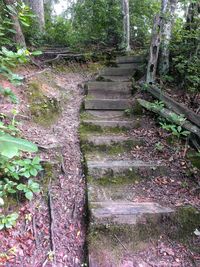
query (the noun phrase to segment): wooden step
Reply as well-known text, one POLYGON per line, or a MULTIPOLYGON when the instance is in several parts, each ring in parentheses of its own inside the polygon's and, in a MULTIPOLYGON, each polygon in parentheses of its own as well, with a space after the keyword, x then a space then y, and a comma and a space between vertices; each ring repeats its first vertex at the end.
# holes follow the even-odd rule
POLYGON ((129 98, 127 99, 90 99, 86 98, 84 102, 85 111, 86 110, 125 110, 131 108, 133 105, 133 100, 132 102, 129 98))
POLYGON ((108 68, 107 68, 101 71, 100 75, 105 76, 133 76, 135 73, 136 72, 134 68, 125 68, 121 67, 123 68, 117 67, 110 67, 108 68))
POLYGON ((124 76, 119 76, 105 75, 101 75, 103 74, 99 75, 99 77, 97 77, 97 81, 101 81, 116 82, 130 82, 132 78, 132 75, 124 76))
POLYGON ((158 162, 145 162, 137 160, 114 160, 103 158, 105 159, 99 160, 87 160, 88 176, 92 177, 94 180, 97 179, 108 178, 112 179, 115 178, 120 177, 120 180, 123 177, 132 177, 133 179, 138 178, 142 178, 149 179, 156 176, 161 175, 165 175, 166 173, 166 167, 158 162))
POLYGON ((127 63, 141 63, 145 62, 146 58, 147 57, 143 55, 140 55, 136 56, 124 56, 118 57, 116 58, 116 62, 120 64, 127 63))
POLYGON ((89 130, 90 128, 92 133, 93 129, 96 132, 112 131, 116 132, 119 130, 138 128, 141 126, 141 116, 140 118, 139 116, 134 119, 116 118, 102 118, 90 119, 86 119, 82 120, 82 124, 81 125, 89 130))

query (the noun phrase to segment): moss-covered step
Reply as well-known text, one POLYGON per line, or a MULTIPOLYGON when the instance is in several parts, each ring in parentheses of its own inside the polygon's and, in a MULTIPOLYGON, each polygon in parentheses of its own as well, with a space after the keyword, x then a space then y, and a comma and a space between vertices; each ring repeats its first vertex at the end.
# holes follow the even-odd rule
POLYGON ((116 62, 120 64, 133 63, 141 63, 145 62, 146 58, 146 56, 144 55, 137 55, 135 56, 121 56, 116 58, 116 62))
POLYGON ((167 170, 166 171, 166 167, 156 162, 147 162, 136 160, 116 160, 106 159, 105 156, 103 160, 87 160, 87 173, 91 180, 92 179, 113 179, 113 178, 117 179, 118 177, 122 178, 122 177, 126 178, 129 177, 135 179, 135 177, 148 178, 152 178, 158 175, 165 175, 167 170))
POLYGON ((101 118, 87 119, 83 119, 80 126, 80 132, 84 133, 85 132, 90 133, 90 131, 93 132, 97 132, 101 133, 106 132, 119 132, 123 131, 127 129, 139 128, 141 126, 142 122, 141 118, 138 116, 133 119, 123 118, 101 118))
MULTIPOLYGON (((200 212, 196 209, 190 206, 181 207, 173 210, 166 208, 154 203, 143 203, 144 207, 140 206, 142 203, 129 205, 134 205, 137 210, 138 208, 139 217, 136 216, 136 223, 134 224, 128 223, 121 218, 123 213, 125 217, 126 217, 128 212, 132 214, 134 221, 133 206, 128 210, 123 208, 121 217, 118 217, 120 211, 118 208, 119 205, 111 205, 115 207, 110 207, 109 203, 97 205, 97 209, 103 208, 103 210, 98 210, 98 215, 100 219, 97 225, 91 220, 88 236, 89 267, 98 267, 114 267, 140 266, 142 261, 136 263, 135 259, 132 255, 142 252, 144 248, 148 248, 148 245, 154 241, 156 244, 160 235, 166 236, 166 239, 172 242, 175 240, 183 244, 181 246, 189 246, 190 250, 199 253, 200 249, 197 244, 198 236, 195 236, 194 232, 198 227, 200 219, 200 212), (114 218, 115 222, 113 223, 102 223, 107 220, 100 218, 103 216, 107 216, 108 210, 112 212, 111 218, 114 218), (127 255, 129 255, 129 265, 126 265, 127 255), (150 212, 145 213, 145 208, 148 208, 150 212), (138 207, 143 208, 140 214, 138 207), (154 206, 156 212, 153 213, 154 206)), ((120 202, 120 209, 122 208, 122 204, 120 202)), ((192 259, 192 263, 194 263, 194 259, 192 259)), ((141 266, 147 266, 145 264, 141 266)), ((194 266, 198 266, 195 263, 194 266)), ((112 220, 108 219, 109 222, 112 220)))
POLYGON ((98 81, 113 82, 127 82, 131 81, 133 75, 123 76, 118 76, 106 75, 102 75, 102 74, 98 76, 96 80, 98 81))
POLYGON ((117 67, 111 67, 103 69, 100 73, 100 75, 107 76, 132 76, 135 74, 136 70, 133 68, 125 68, 121 67, 123 68, 117 67))
POLYGON ((100 82, 96 81, 98 82, 93 82, 87 83, 85 87, 86 89, 86 95, 87 93, 90 97, 104 99, 108 98, 113 99, 117 99, 122 98, 126 99, 131 97, 132 93, 132 84, 128 82, 100 82))
POLYGON ((134 107, 134 101, 129 99, 95 99, 85 98, 84 103, 85 110, 125 110, 131 108, 133 105, 134 107))
POLYGON ((122 153, 128 151, 130 151, 133 147, 138 146, 144 145, 144 140, 140 138, 132 138, 121 135, 110 135, 106 134, 102 135, 96 134, 91 134, 83 136, 82 135, 81 142, 81 146, 84 153, 93 152, 98 151, 98 153, 111 154, 116 154, 122 153))

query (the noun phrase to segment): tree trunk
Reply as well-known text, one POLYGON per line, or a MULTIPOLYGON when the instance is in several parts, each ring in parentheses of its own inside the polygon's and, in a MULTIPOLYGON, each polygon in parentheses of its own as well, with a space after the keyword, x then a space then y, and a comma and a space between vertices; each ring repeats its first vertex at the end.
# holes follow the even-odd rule
POLYGON ((14 12, 10 12, 9 15, 12 21, 13 25, 13 29, 15 30, 15 34, 14 39, 17 45, 20 45, 18 46, 22 47, 26 48, 26 44, 25 40, 21 27, 18 17, 17 12, 15 8, 15 5, 14 5, 16 1, 14 0, 4 0, 5 5, 9 5, 13 7, 14 12))
POLYGON ((158 58, 160 45, 161 38, 160 33, 161 23, 162 19, 161 19, 160 15, 156 15, 155 19, 154 20, 154 24, 152 32, 152 38, 150 46, 149 58, 147 70, 146 82, 150 84, 152 84, 155 82, 157 66, 158 62, 158 58))
POLYGON ((177 5, 177 0, 163 0, 162 3, 161 14, 162 18, 161 35, 161 43, 159 61, 159 73, 160 75, 164 75, 168 74, 170 65, 169 62, 169 54, 170 56, 169 47, 171 39, 173 25, 176 7, 177 5))
POLYGON ((42 0, 29 0, 29 4, 33 12, 37 17, 38 19, 38 23, 40 31, 43 32, 45 28, 45 24, 44 9, 44 1, 42 0))
POLYGON ((123 18, 123 32, 124 34, 123 39, 124 39, 123 41, 125 45, 126 49, 127 52, 131 50, 130 45, 130 23, 129 6, 129 0, 122 0, 122 4, 123 18))

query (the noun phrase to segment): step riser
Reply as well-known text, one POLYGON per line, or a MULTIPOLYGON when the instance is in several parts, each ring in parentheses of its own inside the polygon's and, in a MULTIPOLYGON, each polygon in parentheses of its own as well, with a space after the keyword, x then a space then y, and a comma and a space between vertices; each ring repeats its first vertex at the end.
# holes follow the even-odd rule
POLYGON ((130 76, 128 75, 133 76, 135 72, 136 71, 132 68, 133 69, 125 68, 119 68, 115 67, 117 68, 108 68, 102 71, 101 74, 101 75, 106 76, 130 76))
POLYGON ((113 90, 111 91, 102 89, 101 91, 97 90, 93 90, 88 93, 88 96, 94 98, 99 99, 97 98, 102 99, 130 99, 132 95, 130 91, 120 91, 122 92, 118 91, 113 91, 113 90))
POLYGON ((136 70, 144 68, 144 64, 134 63, 121 63, 117 64, 118 69, 119 68, 130 69, 136 70))
POLYGON ((116 61, 118 64, 129 63, 141 63, 145 62, 146 58, 146 56, 142 56, 144 55, 140 56, 126 56, 118 57, 116 60, 116 61))
POLYGON ((130 76, 123 76, 125 77, 121 76, 110 76, 100 75, 97 79, 98 81, 113 82, 130 82, 132 78, 132 76, 128 75, 130 76))
MULTIPOLYGON (((93 118, 100 119, 115 119, 119 118, 121 119, 125 117, 124 111, 101 111, 91 110, 87 110, 83 113, 88 114, 88 116, 93 118)), ((87 118, 87 115, 86 116, 87 118)))
POLYGON ((98 126, 103 130, 115 128, 130 129, 136 129, 140 127, 141 125, 141 123, 139 119, 138 120, 130 121, 115 121, 107 120, 109 121, 101 120, 103 121, 97 120, 99 121, 89 120, 84 120, 84 125, 89 126, 87 127, 94 126, 98 126))
POLYGON ((131 89, 132 85, 130 82, 120 82, 122 83, 116 82, 90 82, 86 84, 86 87, 89 92, 94 89, 97 90, 107 89, 108 90, 122 90, 122 91, 124 90, 131 89))
POLYGON ((142 140, 127 140, 121 141, 113 140, 115 141, 107 140, 98 140, 100 139, 93 137, 95 138, 89 138, 85 140, 82 140, 82 150, 86 153, 91 152, 96 152, 103 153, 106 155, 111 155, 118 154, 122 153, 127 152, 134 148, 134 147, 144 145, 144 141, 143 143, 142 140))
POLYGON ((127 167, 112 167, 108 168, 100 167, 90 167, 88 164, 88 176, 93 178, 94 180, 97 179, 103 179, 108 178, 108 183, 109 181, 109 177, 111 180, 115 178, 116 180, 119 176, 120 179, 124 177, 125 178, 129 177, 131 179, 132 177, 133 181, 137 179, 150 179, 155 177, 159 175, 163 175, 167 173, 165 167, 161 166, 156 166, 158 167, 153 168, 149 166, 145 166, 137 167, 133 166, 127 167))
POLYGON ((133 104, 134 103, 129 100, 130 99, 126 100, 109 100, 93 99, 95 100, 86 99, 84 103, 84 106, 86 110, 125 110, 131 108, 133 104))

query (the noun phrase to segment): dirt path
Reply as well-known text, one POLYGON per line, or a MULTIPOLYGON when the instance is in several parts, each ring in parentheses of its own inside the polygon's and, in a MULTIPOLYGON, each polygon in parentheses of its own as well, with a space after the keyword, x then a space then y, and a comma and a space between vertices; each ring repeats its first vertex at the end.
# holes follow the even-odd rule
MULTIPOLYGON (((83 90, 80 84, 89 79, 90 75, 86 67, 80 73, 80 65, 78 71, 73 67, 62 73, 53 71, 48 72, 48 83, 44 86, 49 96, 59 99, 62 107, 61 114, 52 126, 44 127, 29 120, 22 121, 20 127, 24 136, 37 143, 41 147, 40 152, 40 156, 45 162, 45 170, 41 176, 40 181, 43 187, 43 191, 30 203, 22 203, 19 208, 20 214, 20 218, 15 229, 8 231, 0 232, 0 245, 1 251, 7 254, 6 266, 35 266, 80 266, 84 263, 85 219, 85 180, 82 172, 81 157, 78 133, 79 119, 79 112, 83 95, 83 90), (46 86, 49 82, 49 78, 53 82, 58 86, 59 90, 54 90, 53 86, 46 86), (9 249, 14 249, 15 253, 10 252, 9 249), (51 252, 55 249, 55 255, 51 252), (61 94, 61 100, 58 98, 61 94), (51 203, 49 206, 49 199, 51 203)), ((23 96, 23 106, 20 106, 20 110, 23 110, 23 116, 30 118, 30 111, 27 107, 27 95, 20 91, 23 96)), ((35 81, 35 77, 27 82, 29 85, 35 81)), ((37 78, 40 84, 41 74, 37 78)), ((54 115, 49 114, 50 117, 54 115)))

